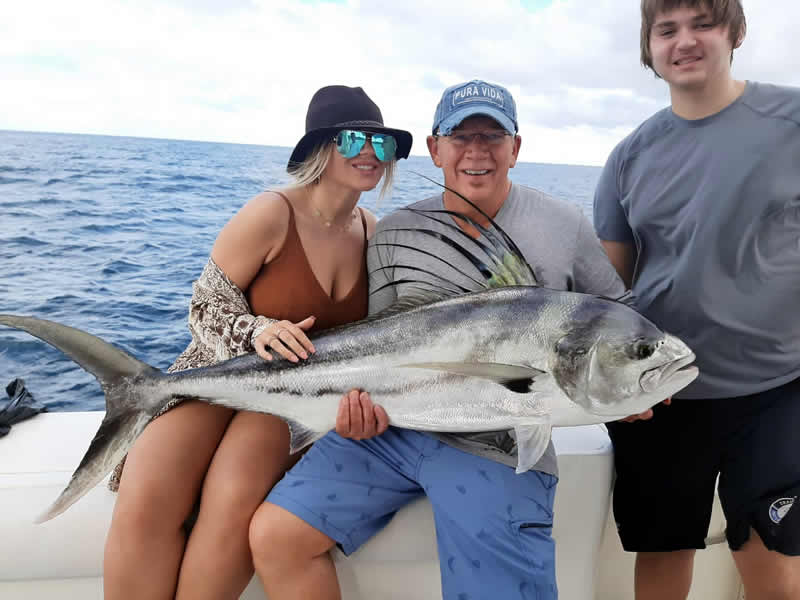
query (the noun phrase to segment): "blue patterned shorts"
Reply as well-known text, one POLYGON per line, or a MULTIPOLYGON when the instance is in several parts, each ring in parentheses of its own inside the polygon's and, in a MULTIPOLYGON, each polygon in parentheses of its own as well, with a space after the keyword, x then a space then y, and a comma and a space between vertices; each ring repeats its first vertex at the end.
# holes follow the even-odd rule
POLYGON ((297 465, 274 487, 267 500, 291 512, 337 542, 346 554, 350 554, 387 524, 397 510, 426 494, 433 507, 444 598, 453 600, 492 599, 549 600, 557 598, 554 542, 552 538, 553 506, 557 478, 534 470, 517 476, 511 467, 455 449, 424 433, 392 427, 380 436, 361 442, 344 439, 333 432, 316 442, 297 465))

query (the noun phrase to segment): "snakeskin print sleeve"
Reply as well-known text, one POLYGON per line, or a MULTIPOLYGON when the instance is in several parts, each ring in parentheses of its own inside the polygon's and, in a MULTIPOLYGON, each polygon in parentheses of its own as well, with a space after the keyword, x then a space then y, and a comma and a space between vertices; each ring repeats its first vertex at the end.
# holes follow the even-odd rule
POLYGON ((193 285, 193 292, 189 313, 189 326, 194 342, 212 354, 215 362, 226 360, 253 351, 253 341, 268 326, 277 320, 251 314, 251 310, 243 293, 227 276, 211 258, 200 277, 193 285))

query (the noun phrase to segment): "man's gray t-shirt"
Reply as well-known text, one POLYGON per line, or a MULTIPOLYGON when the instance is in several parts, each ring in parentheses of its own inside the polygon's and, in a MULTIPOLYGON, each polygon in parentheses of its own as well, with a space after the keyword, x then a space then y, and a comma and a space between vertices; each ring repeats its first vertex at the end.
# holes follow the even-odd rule
POLYGON ((595 227, 601 239, 635 244, 639 254, 632 288, 636 308, 660 327, 684 340, 695 351, 700 374, 695 382, 675 396, 687 398, 721 398, 747 395, 770 389, 800 377, 800 89, 748 82, 743 95, 719 113, 693 122, 679 118, 668 108, 654 115, 618 145, 609 158, 596 189, 594 208, 595 227))
MULTIPOLYGON (((555 199, 537 190, 513 184, 508 196, 494 219, 515 242, 543 285, 550 288, 617 297, 624 293, 624 286, 609 261, 590 224, 577 207, 555 199)), ((395 228, 432 229, 453 237, 458 234, 444 226, 406 210, 399 210, 380 221, 368 248, 368 268, 370 272, 370 291, 376 290, 386 283, 400 279, 421 279, 441 284, 439 280, 418 271, 403 268, 377 269, 394 265, 408 265, 433 271, 469 289, 476 289, 475 284, 434 258, 409 249, 375 245, 388 242, 409 245, 433 253, 474 277, 479 275, 470 262, 455 250, 421 233, 387 231, 395 228)), ((512 466, 517 464, 515 443, 506 431, 475 434, 435 434, 438 439, 459 449, 512 466)), ((402 284, 388 287, 370 296, 369 313, 375 314, 416 289, 413 285, 402 284)), ((534 469, 556 475, 557 467, 552 443, 534 469)), ((439 210, 444 209, 442 194, 411 205, 411 208, 439 210)), ((464 243, 477 256, 486 256, 465 239, 464 243)), ((449 220, 448 215, 438 215, 438 219, 449 220)))

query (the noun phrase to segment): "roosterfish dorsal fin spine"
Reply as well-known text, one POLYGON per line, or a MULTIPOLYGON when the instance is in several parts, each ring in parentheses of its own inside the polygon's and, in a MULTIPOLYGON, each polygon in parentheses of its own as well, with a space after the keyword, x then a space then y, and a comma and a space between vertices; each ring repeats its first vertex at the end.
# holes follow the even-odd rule
MULTIPOLYGON (((427 269, 412 265, 402 264, 396 264, 388 266, 376 268, 373 272, 392 269, 407 269, 407 270, 420 272, 441 280, 446 284, 448 284, 458 289, 453 289, 446 286, 439 286, 439 289, 445 293, 457 294, 462 293, 468 293, 475 290, 470 289, 451 281, 436 273, 427 269)), ((391 285, 391 282, 377 289, 376 292, 391 285)))
POLYGON ((432 272, 416 266, 411 267, 397 264, 383 265, 370 271, 370 277, 381 270, 398 268, 425 272, 440 283, 415 278, 403 277, 385 283, 370 290, 370 296, 389 287, 411 285, 428 287, 429 294, 416 293, 409 295, 379 313, 381 317, 405 311, 415 307, 462 294, 487 289, 514 286, 536 286, 540 285, 533 269, 509 235, 482 209, 460 193, 420 173, 414 173, 458 196, 489 221, 489 226, 485 227, 467 215, 446 209, 424 209, 409 207, 402 209, 429 220, 454 233, 421 227, 399 227, 380 230, 368 249, 376 252, 383 247, 394 247, 416 252, 444 263, 455 274, 464 277, 473 290, 461 285, 441 274, 432 272), (462 269, 427 249, 418 247, 408 243, 397 243, 382 237, 389 233, 405 233, 434 239, 464 257, 478 274, 472 277, 462 269), (476 239, 452 222, 436 218, 440 215, 463 220, 484 236, 476 239), (487 258, 481 258, 466 245, 471 244, 487 258))
MULTIPOLYGON (((425 255, 444 264, 448 267, 456 271, 480 287, 485 287, 485 283, 471 276, 463 270, 456 267, 435 254, 420 248, 398 243, 393 243, 389 244, 385 243, 375 243, 372 247, 377 247, 388 246, 408 249, 425 255)), ((396 264, 388 266, 382 267, 376 270, 381 270, 397 268, 396 264)))
MULTIPOLYGON (((515 273, 515 282, 493 287, 502 287, 510 285, 539 285, 538 279, 533 268, 527 261, 519 248, 513 240, 498 223, 476 204, 459 192, 423 174, 414 171, 415 174, 446 190, 460 198, 488 220, 490 227, 486 228, 467 216, 456 213, 462 219, 469 223, 479 231, 483 232, 485 237, 490 241, 497 251, 493 258, 499 258, 499 263, 507 267, 510 257, 516 267, 520 267, 522 271, 515 273)), ((473 242, 475 239, 468 236, 473 242)))

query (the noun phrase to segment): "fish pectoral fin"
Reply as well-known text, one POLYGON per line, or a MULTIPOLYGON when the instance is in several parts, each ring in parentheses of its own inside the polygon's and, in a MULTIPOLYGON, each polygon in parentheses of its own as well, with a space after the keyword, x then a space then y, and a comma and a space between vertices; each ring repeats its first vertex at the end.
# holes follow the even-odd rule
POLYGON ((288 425, 290 436, 290 453, 295 454, 325 435, 328 431, 320 431, 314 430, 299 422, 288 419, 284 419, 288 425))
POLYGON ((515 439, 516 438, 518 457, 518 464, 515 473, 520 474, 529 470, 538 462, 546 450, 550 442, 552 427, 548 424, 539 424, 541 425, 517 426, 513 431, 515 439))
POLYGON ((504 386, 512 392, 525 394, 531 391, 531 387, 535 380, 547 376, 547 372, 531 367, 499 363, 447 362, 426 362, 401 365, 402 367, 438 370, 459 375, 482 378, 486 379, 504 386))

